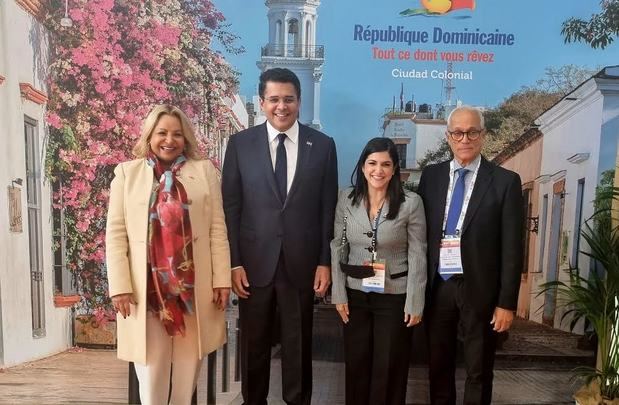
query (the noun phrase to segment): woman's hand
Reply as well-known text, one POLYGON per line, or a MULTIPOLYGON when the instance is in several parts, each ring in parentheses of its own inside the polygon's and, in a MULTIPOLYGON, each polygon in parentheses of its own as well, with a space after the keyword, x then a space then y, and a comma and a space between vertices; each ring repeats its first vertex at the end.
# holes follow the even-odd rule
POLYGON ((349 321, 349 311, 348 304, 346 303, 344 304, 336 304, 336 309, 342 320, 346 325, 349 321))
POLYGON ((411 327, 416 325, 420 323, 422 319, 422 315, 413 315, 405 313, 404 320, 405 325, 406 323, 406 327, 411 327))
POLYGON ((220 288, 213 288, 213 297, 212 302, 216 304, 216 307, 220 310, 225 310, 228 304, 229 300, 230 292, 230 288, 226 287, 220 288))
POLYGON ((118 294, 112 297, 111 298, 114 308, 118 312, 125 318, 131 314, 130 307, 131 304, 135 305, 136 303, 131 293, 126 293, 124 294, 118 294))

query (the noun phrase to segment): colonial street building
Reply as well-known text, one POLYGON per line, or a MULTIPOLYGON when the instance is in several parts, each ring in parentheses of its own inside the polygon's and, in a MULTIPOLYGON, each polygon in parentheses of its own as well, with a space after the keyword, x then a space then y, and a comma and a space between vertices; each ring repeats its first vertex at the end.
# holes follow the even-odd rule
POLYGON ((543 266, 538 266, 535 253, 538 240, 540 222, 538 205, 539 193, 539 177, 541 166, 543 139, 542 133, 536 127, 528 130, 493 159, 494 163, 516 172, 521 176, 523 191, 523 210, 525 221, 523 232, 524 257, 517 313, 520 318, 529 319, 531 310, 536 311, 530 308, 532 291, 531 285, 539 285, 543 274, 537 270, 543 266))
MULTIPOLYGON (((541 283, 557 280, 569 282, 569 274, 565 271, 571 267, 578 267, 585 278, 591 271, 596 271, 595 264, 580 250, 587 249, 581 237, 581 230, 585 221, 594 213, 595 188, 602 183, 612 184, 617 160, 619 129, 619 66, 609 66, 598 72, 560 100, 535 120, 539 131, 526 133, 495 159, 501 165, 516 171, 522 176, 525 196, 529 203, 526 207, 528 248, 526 264, 523 275, 518 311, 519 315, 557 328, 568 329, 570 324, 560 321, 567 308, 558 304, 556 293, 539 294, 541 283)), ((576 332, 582 332, 583 325, 578 325, 576 332)))
POLYGON ((54 296, 57 285, 55 279, 53 250, 51 188, 44 175, 45 144, 48 134, 45 118, 47 97, 46 86, 49 49, 49 36, 40 21, 41 1, 8 0, 0 2, 0 98, 1 102, 0 119, 2 146, 0 153, 0 181, 4 191, 0 193, 0 206, 5 207, 0 218, 0 325, 0 368, 50 355, 67 349, 71 344, 71 312, 54 296))
POLYGON ((447 124, 443 116, 434 115, 427 104, 421 104, 416 112, 414 103, 409 102, 404 111, 387 111, 383 118, 383 136, 392 139, 396 145, 400 159, 401 175, 402 181, 418 184, 421 174, 421 169, 418 162, 425 156, 428 151, 436 149, 445 138, 447 124))
MULTIPOLYGON (((64 258, 65 229, 62 207, 52 208, 52 184, 45 177, 45 149, 49 133, 45 120, 47 99, 46 88, 49 59, 49 35, 42 23, 43 5, 48 2, 30 0, 0 1, 0 121, 3 148, 0 152, 0 183, 4 188, 0 195, 0 205, 6 208, 0 218, 0 326, 0 368, 6 367, 58 353, 70 347, 73 339, 71 306, 81 298, 74 295, 74 286, 64 258)), ((223 158, 229 136, 248 127, 248 117, 244 101, 237 95, 219 99, 219 113, 215 132, 207 134, 212 141, 209 156, 218 164, 223 158)), ((72 21, 60 21, 68 26, 72 21)))
POLYGON ((244 129, 248 128, 249 122, 249 117, 245 100, 237 94, 230 97, 226 97, 219 100, 222 107, 218 127, 215 133, 209 134, 213 142, 213 145, 208 154, 210 159, 220 168, 223 161, 226 149, 230 136, 244 129))

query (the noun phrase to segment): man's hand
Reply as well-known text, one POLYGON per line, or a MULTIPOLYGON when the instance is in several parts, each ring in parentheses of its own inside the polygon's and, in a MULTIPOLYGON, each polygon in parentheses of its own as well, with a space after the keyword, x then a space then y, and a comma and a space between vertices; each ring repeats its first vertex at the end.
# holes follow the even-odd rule
POLYGON ((240 298, 246 299, 251 294, 245 289, 249 287, 249 284, 246 273, 242 266, 232 270, 231 274, 232 282, 232 289, 236 295, 240 298))
POLYGON ((497 332, 503 332, 507 331, 511 327, 514 317, 514 312, 511 310, 504 309, 496 306, 491 323, 493 326, 493 330, 497 332))
POLYGON ((346 303, 344 304, 336 304, 336 309, 342 320, 346 325, 349 321, 349 311, 348 304, 346 303))
POLYGON ((422 319, 422 315, 413 315, 406 313, 405 312, 404 321, 405 325, 406 323, 406 327, 411 327, 416 325, 420 323, 422 319))
POLYGON ((229 299, 230 293, 230 288, 225 288, 213 288, 213 297, 212 302, 215 303, 218 309, 223 311, 227 307, 229 299))
POLYGON ((111 298, 114 308, 118 312, 125 318, 131 314, 130 307, 131 304, 135 305, 136 303, 131 293, 126 293, 124 294, 118 294, 112 297, 111 298))
POLYGON ((323 297, 326 293, 327 289, 331 283, 331 276, 330 267, 328 266, 318 265, 315 273, 314 288, 315 294, 320 297, 323 297))

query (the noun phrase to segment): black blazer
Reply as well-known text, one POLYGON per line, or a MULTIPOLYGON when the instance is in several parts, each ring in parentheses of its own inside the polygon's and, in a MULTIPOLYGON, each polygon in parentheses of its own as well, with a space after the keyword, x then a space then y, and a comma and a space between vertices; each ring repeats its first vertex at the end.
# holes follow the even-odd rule
MULTIPOLYGON (((461 249, 466 297, 476 311, 483 316, 490 316, 496 306, 512 310, 516 310, 523 259, 523 207, 520 175, 488 162, 482 157, 478 174, 461 232, 461 249)), ((429 166, 423 170, 418 191, 423 200, 426 214, 428 252, 428 286, 433 286, 434 277, 438 277, 439 251, 449 178, 449 161, 429 166)))
POLYGON ((260 287, 269 284, 273 278, 280 254, 283 250, 287 272, 292 282, 299 288, 312 288, 316 265, 330 266, 330 241, 333 236, 334 213, 337 199, 337 158, 333 139, 307 126, 299 124, 298 152, 295 176, 285 202, 281 201, 277 189, 268 143, 266 123, 240 132, 232 136, 228 144, 223 167, 222 184, 224 208, 231 252, 232 267, 243 266, 247 273, 250 285, 260 287))

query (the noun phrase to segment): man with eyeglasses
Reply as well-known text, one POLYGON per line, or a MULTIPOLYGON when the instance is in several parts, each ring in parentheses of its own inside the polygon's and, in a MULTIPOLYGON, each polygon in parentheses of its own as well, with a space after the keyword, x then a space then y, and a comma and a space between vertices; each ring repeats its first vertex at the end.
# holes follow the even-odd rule
POLYGON ((299 78, 290 69, 274 68, 264 71, 260 76, 259 87, 260 105, 268 121, 230 136, 223 167, 222 184, 224 208, 232 261, 232 288, 239 298, 241 333, 242 396, 245 404, 266 405, 269 385, 272 334, 278 316, 281 340, 282 392, 286 404, 310 404, 312 389, 312 328, 314 295, 323 296, 330 284, 330 242, 333 237, 333 227, 338 188, 336 151, 333 139, 318 131, 298 122, 301 88, 299 78))
POLYGON ((453 154, 453 160, 426 167, 422 173, 418 191, 424 202, 427 226, 428 281, 425 323, 428 336, 430 391, 431 403, 435 405, 456 404, 455 374, 458 340, 462 341, 463 357, 467 376, 462 404, 491 404, 493 371, 497 334, 508 330, 512 323, 517 302, 523 258, 522 235, 523 223, 521 181, 517 174, 488 162, 481 154, 485 139, 484 117, 478 109, 464 105, 453 110, 447 120, 446 138, 453 154))

